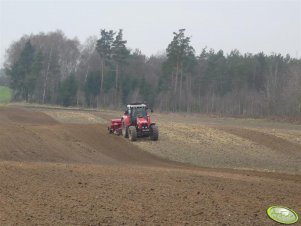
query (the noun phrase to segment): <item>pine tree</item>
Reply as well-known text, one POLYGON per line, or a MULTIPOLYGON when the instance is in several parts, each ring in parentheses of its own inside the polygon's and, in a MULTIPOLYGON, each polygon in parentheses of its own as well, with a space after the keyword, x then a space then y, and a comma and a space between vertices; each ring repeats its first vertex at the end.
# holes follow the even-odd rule
POLYGON ((112 54, 112 46, 114 39, 114 37, 115 33, 111 30, 107 31, 104 29, 102 29, 101 32, 101 37, 97 42, 96 49, 100 56, 101 60, 101 78, 100 91, 102 95, 103 90, 104 78, 104 70, 107 63, 111 60, 112 54))
POLYGON ((27 82, 26 81, 31 75, 32 63, 33 65, 34 57, 34 49, 32 45, 31 44, 30 40, 28 40, 25 45, 20 55, 20 57, 16 63, 14 64, 10 70, 8 70, 8 74, 10 75, 11 86, 14 91, 14 98, 22 98, 22 99, 27 101, 28 100, 29 92, 29 87, 27 82))
POLYGON ((84 88, 85 95, 86 101, 89 107, 93 106, 95 102, 96 96, 99 95, 99 87, 98 85, 100 82, 99 72, 89 72, 87 76, 87 77, 84 88))
POLYGON ((64 106, 71 106, 75 104, 76 102, 76 96, 78 85, 75 77, 74 74, 72 74, 62 82, 60 88, 60 98, 63 105, 64 106))
POLYGON ((191 62, 196 62, 194 51, 194 48, 190 44, 190 37, 185 37, 185 29, 179 29, 178 33, 174 32, 174 36, 173 39, 166 49, 167 55, 167 59, 165 69, 169 68, 172 75, 171 81, 173 85, 174 89, 174 96, 177 98, 174 98, 174 110, 178 109, 179 101, 180 103, 182 99, 183 89, 183 82, 185 70, 189 68, 186 66, 191 64, 191 62))
POLYGON ((118 82, 119 76, 120 66, 125 63, 126 58, 128 57, 130 52, 126 47, 125 44, 128 42, 125 40, 123 40, 123 36, 122 29, 120 29, 112 45, 112 59, 114 60, 115 66, 115 86, 116 92, 118 89, 118 82))

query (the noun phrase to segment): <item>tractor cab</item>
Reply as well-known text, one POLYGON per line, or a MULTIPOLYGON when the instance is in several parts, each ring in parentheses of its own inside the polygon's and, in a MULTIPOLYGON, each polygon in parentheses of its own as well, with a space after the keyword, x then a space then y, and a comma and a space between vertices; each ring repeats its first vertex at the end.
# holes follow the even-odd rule
POLYGON ((137 118, 145 118, 143 119, 148 120, 147 107, 145 104, 130 104, 126 106, 128 107, 127 108, 125 112, 125 115, 128 115, 130 119, 131 124, 137 124, 137 118))

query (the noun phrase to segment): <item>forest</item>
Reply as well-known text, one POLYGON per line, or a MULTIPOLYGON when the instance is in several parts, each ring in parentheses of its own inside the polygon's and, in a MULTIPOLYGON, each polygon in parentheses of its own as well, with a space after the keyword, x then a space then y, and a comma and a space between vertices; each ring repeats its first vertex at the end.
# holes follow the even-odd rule
POLYGON ((185 29, 180 29, 173 33, 173 37, 168 45, 164 54, 158 55, 146 56, 138 49, 129 49, 121 29, 117 31, 101 29, 98 37, 91 36, 82 44, 76 39, 69 39, 60 29, 54 32, 25 35, 11 44, 7 50, 4 66, 1 70, 0 85, 9 85, 13 91, 13 100, 33 103, 81 107, 122 109, 126 103, 137 101, 145 102, 157 111, 174 112, 197 112, 209 114, 256 117, 261 116, 301 116, 301 60, 275 53, 267 54, 262 52, 255 54, 248 53, 242 54, 237 49, 225 54, 222 50, 216 51, 204 47, 201 52, 197 54, 191 43, 191 37, 185 34, 185 29))

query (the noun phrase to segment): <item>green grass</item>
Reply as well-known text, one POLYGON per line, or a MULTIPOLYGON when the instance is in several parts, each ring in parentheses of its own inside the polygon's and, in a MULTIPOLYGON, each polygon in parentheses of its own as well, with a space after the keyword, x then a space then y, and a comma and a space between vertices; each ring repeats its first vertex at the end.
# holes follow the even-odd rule
POLYGON ((6 103, 10 102, 11 98, 11 89, 7 87, 1 86, 0 87, 0 104, 6 103))

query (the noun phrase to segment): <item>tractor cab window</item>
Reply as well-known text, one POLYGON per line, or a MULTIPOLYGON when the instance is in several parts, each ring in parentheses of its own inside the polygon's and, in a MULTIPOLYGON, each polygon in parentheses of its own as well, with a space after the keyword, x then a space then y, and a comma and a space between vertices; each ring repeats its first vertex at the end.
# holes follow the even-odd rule
POLYGON ((146 109, 141 107, 139 108, 132 108, 132 117, 135 118, 140 117, 144 117, 144 119, 147 115, 146 109))

